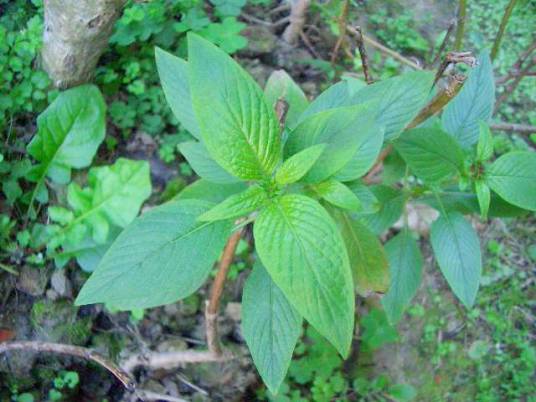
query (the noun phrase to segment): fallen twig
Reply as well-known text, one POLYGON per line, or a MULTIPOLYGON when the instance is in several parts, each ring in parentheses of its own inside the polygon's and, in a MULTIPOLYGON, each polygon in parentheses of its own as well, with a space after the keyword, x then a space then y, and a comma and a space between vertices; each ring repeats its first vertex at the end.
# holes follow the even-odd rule
POLYGON ((498 123, 490 124, 490 128, 496 130, 502 131, 513 132, 521 134, 529 134, 536 133, 536 126, 521 124, 507 123, 502 122, 498 123))
POLYGON ((19 351, 41 353, 52 353, 73 356, 92 361, 103 367, 111 373, 124 385, 127 390, 134 390, 136 386, 135 382, 128 373, 130 372, 118 366, 108 359, 92 350, 87 348, 77 346, 55 343, 35 341, 14 341, 0 343, 0 355, 7 352, 14 351, 19 351))

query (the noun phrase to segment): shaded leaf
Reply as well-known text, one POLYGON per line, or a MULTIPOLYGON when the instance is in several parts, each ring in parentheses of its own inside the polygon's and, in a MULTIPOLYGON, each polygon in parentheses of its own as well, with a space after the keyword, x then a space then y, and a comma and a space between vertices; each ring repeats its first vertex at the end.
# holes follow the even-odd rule
POLYGON ((190 141, 188 142, 184 142, 179 145, 179 149, 197 175, 211 182, 225 184, 238 182, 239 180, 225 170, 215 161, 211 157, 205 147, 201 142, 190 141))

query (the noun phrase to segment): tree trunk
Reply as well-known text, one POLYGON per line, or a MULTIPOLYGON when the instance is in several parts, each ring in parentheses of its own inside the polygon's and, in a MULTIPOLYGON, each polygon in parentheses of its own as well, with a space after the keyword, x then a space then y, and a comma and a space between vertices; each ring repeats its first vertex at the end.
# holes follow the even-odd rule
POLYGON ((64 89, 87 82, 92 78, 98 60, 105 49, 114 24, 120 14, 126 0, 44 0, 44 14, 45 18, 43 40, 42 58, 44 67, 56 87, 64 89))

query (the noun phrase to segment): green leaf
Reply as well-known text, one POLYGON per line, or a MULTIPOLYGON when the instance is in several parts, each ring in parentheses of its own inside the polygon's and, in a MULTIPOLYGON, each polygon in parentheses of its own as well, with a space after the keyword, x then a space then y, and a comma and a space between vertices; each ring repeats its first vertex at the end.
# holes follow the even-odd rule
POLYGON ((394 142, 394 146, 416 176, 420 178, 426 182, 434 184, 448 179, 453 175, 463 170, 464 164, 464 152, 452 137, 440 130, 432 128, 419 128, 408 131, 402 136, 394 142))
POLYGON ((335 180, 331 179, 313 186, 313 191, 328 202, 340 208, 341 208, 353 211, 358 211, 362 209, 361 203, 359 199, 347 186, 335 180))
POLYGON ((105 104, 98 88, 92 85, 83 85, 62 92, 46 110, 37 117, 38 132, 28 145, 28 153, 40 162, 33 173, 39 175, 30 178, 39 183, 46 176, 58 183, 65 184, 70 180, 70 168, 80 169, 89 166, 97 150, 105 135, 105 104))
POLYGON ((378 235, 391 227, 400 217, 403 211, 404 201, 404 195, 399 191, 393 188, 383 185, 377 185, 369 187, 379 203, 379 210, 372 214, 369 213, 365 215, 360 214, 358 215, 360 220, 365 226, 378 235))
POLYGON ((267 193, 261 186, 253 185, 243 192, 232 195, 200 216, 199 221, 214 221, 235 218, 249 214, 262 206, 267 200, 267 193))
POLYGON ((301 333, 302 325, 302 318, 287 300, 283 293, 275 284, 260 262, 257 262, 245 284, 242 299, 242 331, 254 362, 264 382, 272 393, 276 394, 288 370, 296 343, 301 333))
POLYGON ((326 148, 326 144, 318 144, 307 148, 293 155, 285 161, 278 170, 275 177, 276 181, 279 185, 284 185, 293 183, 301 179, 310 169, 315 163, 326 148))
POLYGON ((380 208, 380 203, 370 188, 359 181, 353 181, 355 182, 345 183, 348 187, 356 196, 360 201, 362 208, 360 211, 360 215, 363 214, 370 214, 378 212, 380 208))
POLYGON ((536 152, 519 152, 511 152, 501 156, 490 166, 485 173, 485 179, 489 187, 510 203, 525 209, 536 211, 536 152))
POLYGON ((481 121, 479 123, 479 140, 477 144, 477 148, 476 155, 477 160, 482 162, 490 159, 493 155, 493 140, 491 132, 489 126, 485 122, 481 121))
POLYGON ((467 308, 471 308, 475 300, 479 285, 481 273, 481 255, 479 239, 471 224, 464 219, 463 215, 456 212, 450 212, 442 215, 431 225, 431 243, 437 261, 442 272, 454 293, 467 308))
POLYGON ((196 119, 193 109, 188 78, 188 71, 187 62, 157 47, 156 46, 155 51, 156 64, 162 87, 167 101, 173 113, 182 126, 198 139, 201 137, 199 125, 196 119))
POLYGON ((193 199, 204 200, 213 203, 219 203, 223 201, 228 197, 232 195, 237 194, 247 189, 246 183, 242 182, 230 184, 219 184, 210 182, 204 179, 200 179, 192 183, 186 187, 172 199, 178 200, 181 199, 193 199))
POLYGON ((328 214, 316 201, 301 195, 290 194, 277 199, 261 212, 254 225, 254 235, 257 252, 273 280, 290 302, 307 321, 334 345, 342 356, 346 356, 349 352, 354 326, 354 297, 350 267, 344 244, 335 224, 328 214))
POLYGON ((478 64, 469 74, 462 88, 456 97, 448 103, 442 116, 442 122, 446 131, 452 136, 464 147, 469 147, 478 141, 479 135, 479 127, 480 121, 488 122, 492 115, 495 101, 495 88, 492 64, 487 50, 478 57, 478 64))
POLYGON ((482 181, 475 181, 475 189, 477 196, 481 214, 482 219, 486 220, 488 215, 491 199, 490 189, 486 183, 482 181))
POLYGON ((374 124, 370 129, 365 136, 360 136, 359 139, 358 148, 349 162, 340 170, 334 175, 334 179, 344 182, 355 180, 365 175, 374 164, 381 150, 384 138, 384 129, 374 124))
POLYGON ((304 177, 303 181, 309 183, 318 183, 325 180, 344 167, 352 158, 357 150, 362 138, 367 136, 373 126, 373 117, 369 104, 332 109, 318 113, 301 122, 290 134, 285 145, 285 156, 288 157, 316 144, 326 144, 326 150, 321 155, 313 166, 304 177))
POLYGON ((301 123, 312 116, 316 114, 327 110, 351 105, 350 102, 352 95, 348 81, 341 81, 331 86, 314 99, 299 117, 298 122, 296 123, 301 123))
POLYGON ((389 286, 389 274, 387 258, 383 247, 378 238, 363 225, 343 211, 330 209, 330 212, 338 224, 347 249, 354 280, 356 291, 364 297, 368 296, 372 292, 385 293, 389 286))
POLYGON ((278 123, 273 110, 266 103, 263 92, 248 74, 227 54, 199 36, 188 33, 189 60, 188 65, 190 88, 195 112, 201 128, 201 134, 206 147, 212 157, 229 172, 242 179, 249 180, 265 179, 270 177, 281 157, 281 144, 278 123))
POLYGON ((279 99, 285 100, 289 106, 286 116, 285 123, 290 127, 294 127, 303 111, 307 108, 308 104, 307 98, 301 89, 284 70, 276 70, 269 77, 264 90, 268 105, 274 108, 276 103, 279 99))
POLYGON ((240 180, 230 174, 214 161, 207 151, 205 146, 200 142, 191 141, 187 142, 184 142, 179 145, 179 149, 197 175, 211 182, 225 184, 238 182, 240 180))
POLYGON ((175 302, 190 295, 198 289, 205 280, 222 249, 231 229, 231 223, 226 221, 203 223, 198 222, 197 217, 208 210, 213 204, 197 200, 172 201, 157 207, 140 216, 122 232, 107 252, 97 268, 83 287, 76 300, 76 305, 96 303, 108 303, 121 310, 152 307, 175 302))
POLYGON ((411 232, 407 228, 389 240, 385 245, 385 249, 389 263, 391 282, 388 292, 382 299, 382 303, 389 321, 394 324, 401 319, 404 311, 416 293, 422 281, 422 272, 423 258, 416 240, 411 236, 411 232))
POLYGON ((384 136, 386 140, 391 140, 397 137, 410 122, 414 119, 425 104, 430 94, 434 76, 433 72, 423 71, 415 71, 391 78, 369 85, 358 91, 352 98, 352 104, 358 104, 373 101, 377 102, 376 117, 376 123, 380 126, 385 128, 384 136))
POLYGON ((93 239, 98 243, 103 243, 107 240, 110 224, 120 227, 125 227, 136 217, 143 203, 151 195, 151 187, 149 167, 147 161, 135 161, 119 158, 114 165, 91 168, 88 174, 88 186, 82 189, 77 183, 73 182, 67 187, 67 201, 74 215, 74 219, 65 220, 66 225, 59 234, 66 237, 63 242, 74 243, 89 230, 93 233, 93 239))

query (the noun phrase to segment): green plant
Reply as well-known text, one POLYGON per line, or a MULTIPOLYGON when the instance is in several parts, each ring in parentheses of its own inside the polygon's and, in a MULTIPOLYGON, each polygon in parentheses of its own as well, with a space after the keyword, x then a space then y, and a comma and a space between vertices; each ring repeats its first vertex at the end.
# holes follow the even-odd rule
POLYGON ((333 85, 310 104, 287 75, 279 75, 281 92, 266 96, 249 75, 224 52, 197 35, 190 33, 187 62, 157 48, 155 55, 163 88, 174 115, 193 135, 198 174, 206 177, 183 190, 176 198, 136 218, 117 238, 77 297, 77 305, 104 302, 121 309, 147 308, 176 301, 195 292, 204 283, 228 236, 252 221, 258 261, 246 284, 243 296, 243 332, 258 370, 270 390, 276 392, 285 376, 304 318, 346 358, 354 332, 354 293, 388 292, 384 304, 389 321, 396 322, 419 285, 422 257, 408 226, 388 243, 386 252, 377 237, 399 219, 409 201, 433 204, 441 214, 431 227, 431 243, 440 268, 453 291, 463 304, 470 308, 475 300, 481 273, 479 237, 462 214, 480 211, 483 216, 519 213, 521 208, 536 210, 536 154, 525 152, 508 153, 490 164, 491 144, 484 122, 490 119, 495 95, 489 57, 485 51, 458 96, 447 106, 441 121, 432 119, 416 129, 406 129, 426 103, 434 79, 431 71, 412 72, 365 87, 349 79, 333 85), (375 162, 384 142, 390 143, 406 163, 406 174, 400 185, 367 187, 360 180, 375 162), (273 108, 274 99, 285 98, 292 110, 304 110, 287 121, 278 121, 273 108))

